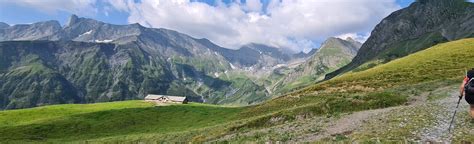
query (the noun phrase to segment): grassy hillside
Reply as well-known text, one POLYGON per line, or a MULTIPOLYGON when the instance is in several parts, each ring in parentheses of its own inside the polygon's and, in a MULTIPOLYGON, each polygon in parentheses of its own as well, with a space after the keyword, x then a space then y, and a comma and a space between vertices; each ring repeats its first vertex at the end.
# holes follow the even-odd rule
POLYGON ((198 128, 220 124, 236 118, 237 114, 242 108, 221 107, 209 105, 191 103, 186 105, 175 105, 154 107, 154 104, 141 101, 125 101, 123 102, 117 102, 90 104, 73 104, 49 106, 28 109, 4 111, 0 112, 0 141, 10 141, 10 142, 19 140, 24 141, 67 141, 84 140, 115 136, 120 136, 137 134, 156 133, 162 134, 172 132, 187 131, 198 128))
MULTIPOLYGON (((307 117, 323 116, 332 117, 342 113, 395 106, 406 104, 421 93, 430 92, 438 88, 459 83, 466 67, 474 67, 474 37, 438 45, 408 56, 364 71, 349 73, 331 80, 303 89, 299 91, 258 105, 246 107, 222 107, 198 104, 162 106, 155 107, 151 104, 138 101, 133 101, 78 105, 67 105, 49 106, 29 109, 4 111, 0 112, 0 140, 12 142, 35 141, 81 141, 88 140, 101 142, 107 141, 211 141, 232 134, 237 134, 276 126, 307 117)), ((299 135, 288 131, 286 137, 273 137, 269 140, 280 140, 285 141, 299 135)), ((267 135, 259 134, 244 140, 261 140, 267 135)), ((311 130, 304 133, 315 133, 311 130)))

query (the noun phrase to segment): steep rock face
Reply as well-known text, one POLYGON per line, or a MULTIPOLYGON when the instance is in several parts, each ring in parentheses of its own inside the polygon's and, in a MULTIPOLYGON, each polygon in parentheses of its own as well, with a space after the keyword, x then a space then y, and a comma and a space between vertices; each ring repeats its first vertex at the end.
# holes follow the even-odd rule
MULTIPOLYGON (((295 88, 305 86, 316 82, 321 79, 319 78, 327 73, 335 70, 349 63, 354 57, 357 53, 362 44, 349 38, 345 40, 331 37, 327 39, 315 53, 315 54, 303 63, 294 68, 289 70, 288 74, 279 81, 273 88, 275 92, 279 93, 283 93, 291 90, 295 88)), ((281 71, 276 71, 276 74, 281 74, 281 71)))
POLYGON ((0 28, 0 41, 15 40, 36 40, 43 39, 48 36, 52 35, 60 31, 61 29, 59 22, 55 21, 47 21, 43 22, 39 22, 31 24, 21 24, 10 26, 6 25, 0 26, 4 28, 0 28))
POLYGON ((380 22, 375 28, 366 42, 362 46, 359 52, 351 63, 334 72, 327 75, 325 79, 329 79, 340 74, 354 69, 370 61, 374 63, 385 62, 407 55, 440 43, 474 36, 474 4, 460 0, 421 0, 411 4, 409 7, 394 12, 380 22))

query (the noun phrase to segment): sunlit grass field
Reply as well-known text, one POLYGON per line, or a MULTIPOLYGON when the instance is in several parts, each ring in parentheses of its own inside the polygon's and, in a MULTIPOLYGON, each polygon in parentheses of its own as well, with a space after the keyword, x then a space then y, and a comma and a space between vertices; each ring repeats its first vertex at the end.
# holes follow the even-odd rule
POLYGON ((183 105, 155 106, 151 103, 138 100, 136 101, 130 101, 88 104, 74 104, 47 106, 35 108, 18 110, 10 110, 0 112, 0 139, 3 141, 15 141, 19 140, 34 141, 63 141, 86 140, 104 137, 136 134, 155 133, 161 133, 185 131, 220 124, 236 118, 236 114, 242 110, 242 108, 234 107, 224 107, 194 103, 183 105))

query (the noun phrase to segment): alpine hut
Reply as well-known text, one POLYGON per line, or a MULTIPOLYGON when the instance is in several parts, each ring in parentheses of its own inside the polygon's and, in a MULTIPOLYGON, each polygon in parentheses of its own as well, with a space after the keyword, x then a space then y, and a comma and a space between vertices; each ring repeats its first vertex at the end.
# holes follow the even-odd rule
POLYGON ((149 101, 159 103, 173 103, 182 104, 186 104, 188 103, 188 99, 185 97, 175 96, 159 95, 149 94, 145 97, 145 101, 149 101))

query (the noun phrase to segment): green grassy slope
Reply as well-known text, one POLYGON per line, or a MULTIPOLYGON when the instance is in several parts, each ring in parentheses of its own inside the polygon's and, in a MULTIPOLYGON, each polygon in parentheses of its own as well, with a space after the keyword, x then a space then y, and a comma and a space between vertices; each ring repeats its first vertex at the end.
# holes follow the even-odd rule
POLYGON ((48 106, 29 109, 0 111, 0 141, 17 142, 32 141, 36 142, 79 141, 89 140, 102 142, 109 141, 210 141, 228 134, 274 126, 303 117, 319 115, 326 115, 330 116, 339 113, 387 107, 405 104, 409 98, 446 85, 451 85, 459 82, 464 72, 464 68, 474 67, 474 38, 441 44, 414 54, 364 71, 349 73, 331 80, 303 89, 295 93, 280 97, 258 105, 246 107, 224 107, 196 104, 153 107, 153 105, 139 101, 132 101, 79 105, 68 105, 48 106))
POLYGON ((140 101, 125 101, 123 102, 117 102, 90 104, 73 104, 49 106, 28 109, 4 111, 0 112, 0 141, 7 141, 71 141, 84 140, 115 136, 122 136, 135 134, 158 133, 162 134, 172 132, 186 131, 198 128, 216 125, 236 118, 237 114, 242 108, 221 107, 209 105, 191 103, 186 105, 180 105, 160 106, 156 107, 151 103, 140 101))

